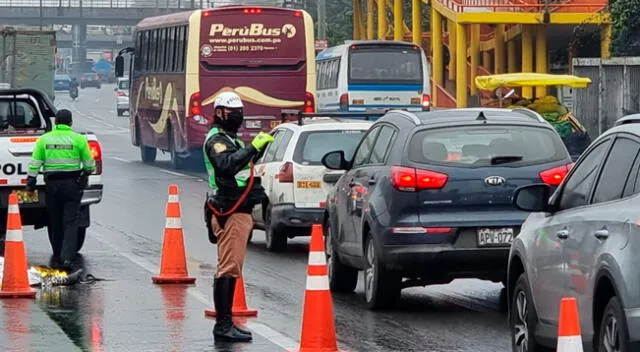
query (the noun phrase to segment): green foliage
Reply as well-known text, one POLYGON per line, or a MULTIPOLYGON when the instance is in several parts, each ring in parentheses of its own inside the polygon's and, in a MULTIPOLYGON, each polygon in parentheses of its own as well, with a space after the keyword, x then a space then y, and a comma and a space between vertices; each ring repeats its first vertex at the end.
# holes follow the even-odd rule
POLYGON ((610 0, 610 11, 613 23, 611 51, 614 56, 640 56, 640 0, 610 0))

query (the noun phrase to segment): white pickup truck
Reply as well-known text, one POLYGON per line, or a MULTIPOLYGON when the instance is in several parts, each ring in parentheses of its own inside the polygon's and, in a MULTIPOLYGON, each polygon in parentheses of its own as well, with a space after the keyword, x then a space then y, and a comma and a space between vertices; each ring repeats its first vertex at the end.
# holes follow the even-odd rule
MULTIPOLYGON (((45 93, 38 89, 0 89, 0 240, 4 245, 9 194, 14 193, 18 196, 23 225, 32 226, 36 229, 48 226, 48 216, 45 199, 45 191, 43 175, 38 175, 36 191, 28 192, 25 187, 28 168, 34 146, 39 136, 50 130, 54 124, 56 109, 53 103, 45 93)), ((90 224, 89 206, 100 202, 102 198, 103 185, 101 180, 102 170, 102 158, 101 147, 94 133, 88 132, 76 131, 87 136, 90 148, 97 165, 96 169, 93 174, 89 176, 89 183, 83 194, 80 214, 77 249, 81 249, 84 243, 87 228, 90 224)), ((55 243, 49 231, 49 240, 54 252, 58 252, 62 243, 55 243)))

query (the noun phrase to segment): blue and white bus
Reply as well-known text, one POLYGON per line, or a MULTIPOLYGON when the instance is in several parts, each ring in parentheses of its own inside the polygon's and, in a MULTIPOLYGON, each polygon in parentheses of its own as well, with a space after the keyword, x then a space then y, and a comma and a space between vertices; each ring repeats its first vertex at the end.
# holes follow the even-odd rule
POLYGON ((341 45, 328 48, 319 53, 316 58, 317 72, 317 112, 348 112, 377 111, 391 109, 401 109, 411 111, 422 111, 429 110, 431 106, 430 70, 423 49, 412 43, 396 41, 379 41, 348 41, 341 45))

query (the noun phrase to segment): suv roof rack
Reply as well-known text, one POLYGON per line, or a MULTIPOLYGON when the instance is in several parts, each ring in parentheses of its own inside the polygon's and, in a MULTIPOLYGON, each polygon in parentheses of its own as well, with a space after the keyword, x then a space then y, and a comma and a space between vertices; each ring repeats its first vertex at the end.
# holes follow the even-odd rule
POLYGON ((281 119, 283 123, 287 121, 289 116, 297 116, 298 120, 297 121, 298 125, 302 126, 304 123, 304 119, 317 118, 322 117, 335 119, 337 121, 341 121, 337 119, 347 119, 355 117, 364 117, 364 121, 369 121, 369 117, 373 116, 377 117, 381 117, 385 115, 387 111, 379 112, 336 112, 314 113, 310 113, 304 112, 300 110, 290 109, 285 109, 281 111, 281 119))
POLYGON ((616 126, 633 123, 640 123, 640 113, 635 113, 637 114, 632 114, 624 116, 616 120, 615 125, 616 126))

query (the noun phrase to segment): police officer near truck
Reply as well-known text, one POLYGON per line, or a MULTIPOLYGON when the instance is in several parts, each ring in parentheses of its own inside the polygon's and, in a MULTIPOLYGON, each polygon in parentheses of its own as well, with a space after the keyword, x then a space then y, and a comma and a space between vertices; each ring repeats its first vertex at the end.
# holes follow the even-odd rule
POLYGON ((218 259, 213 291, 215 309, 217 313, 216 323, 213 332, 216 341, 239 342, 248 342, 252 340, 252 333, 234 325, 232 319, 232 307, 235 288, 237 278, 241 276, 249 237, 253 229, 252 209, 257 204, 261 203, 266 197, 258 176, 254 178, 252 172, 253 162, 258 160, 268 144, 275 140, 270 134, 260 132, 247 147, 237 136, 237 132, 243 122, 243 104, 239 96, 232 92, 223 92, 216 97, 214 104, 214 126, 206 137, 203 148, 205 165, 208 173, 209 183, 212 193, 208 194, 205 206, 205 213, 210 241, 217 244, 218 259))
POLYGON ((36 142, 29 167, 26 189, 30 191, 35 190, 38 173, 43 171, 46 188, 46 203, 49 216, 49 230, 52 236, 54 257, 58 257, 64 267, 69 268, 76 256, 77 250, 78 223, 82 194, 88 183, 88 178, 95 168, 96 164, 91 154, 86 136, 73 132, 72 127, 72 115, 69 110, 61 109, 56 114, 55 126, 52 131, 43 134, 36 142))

